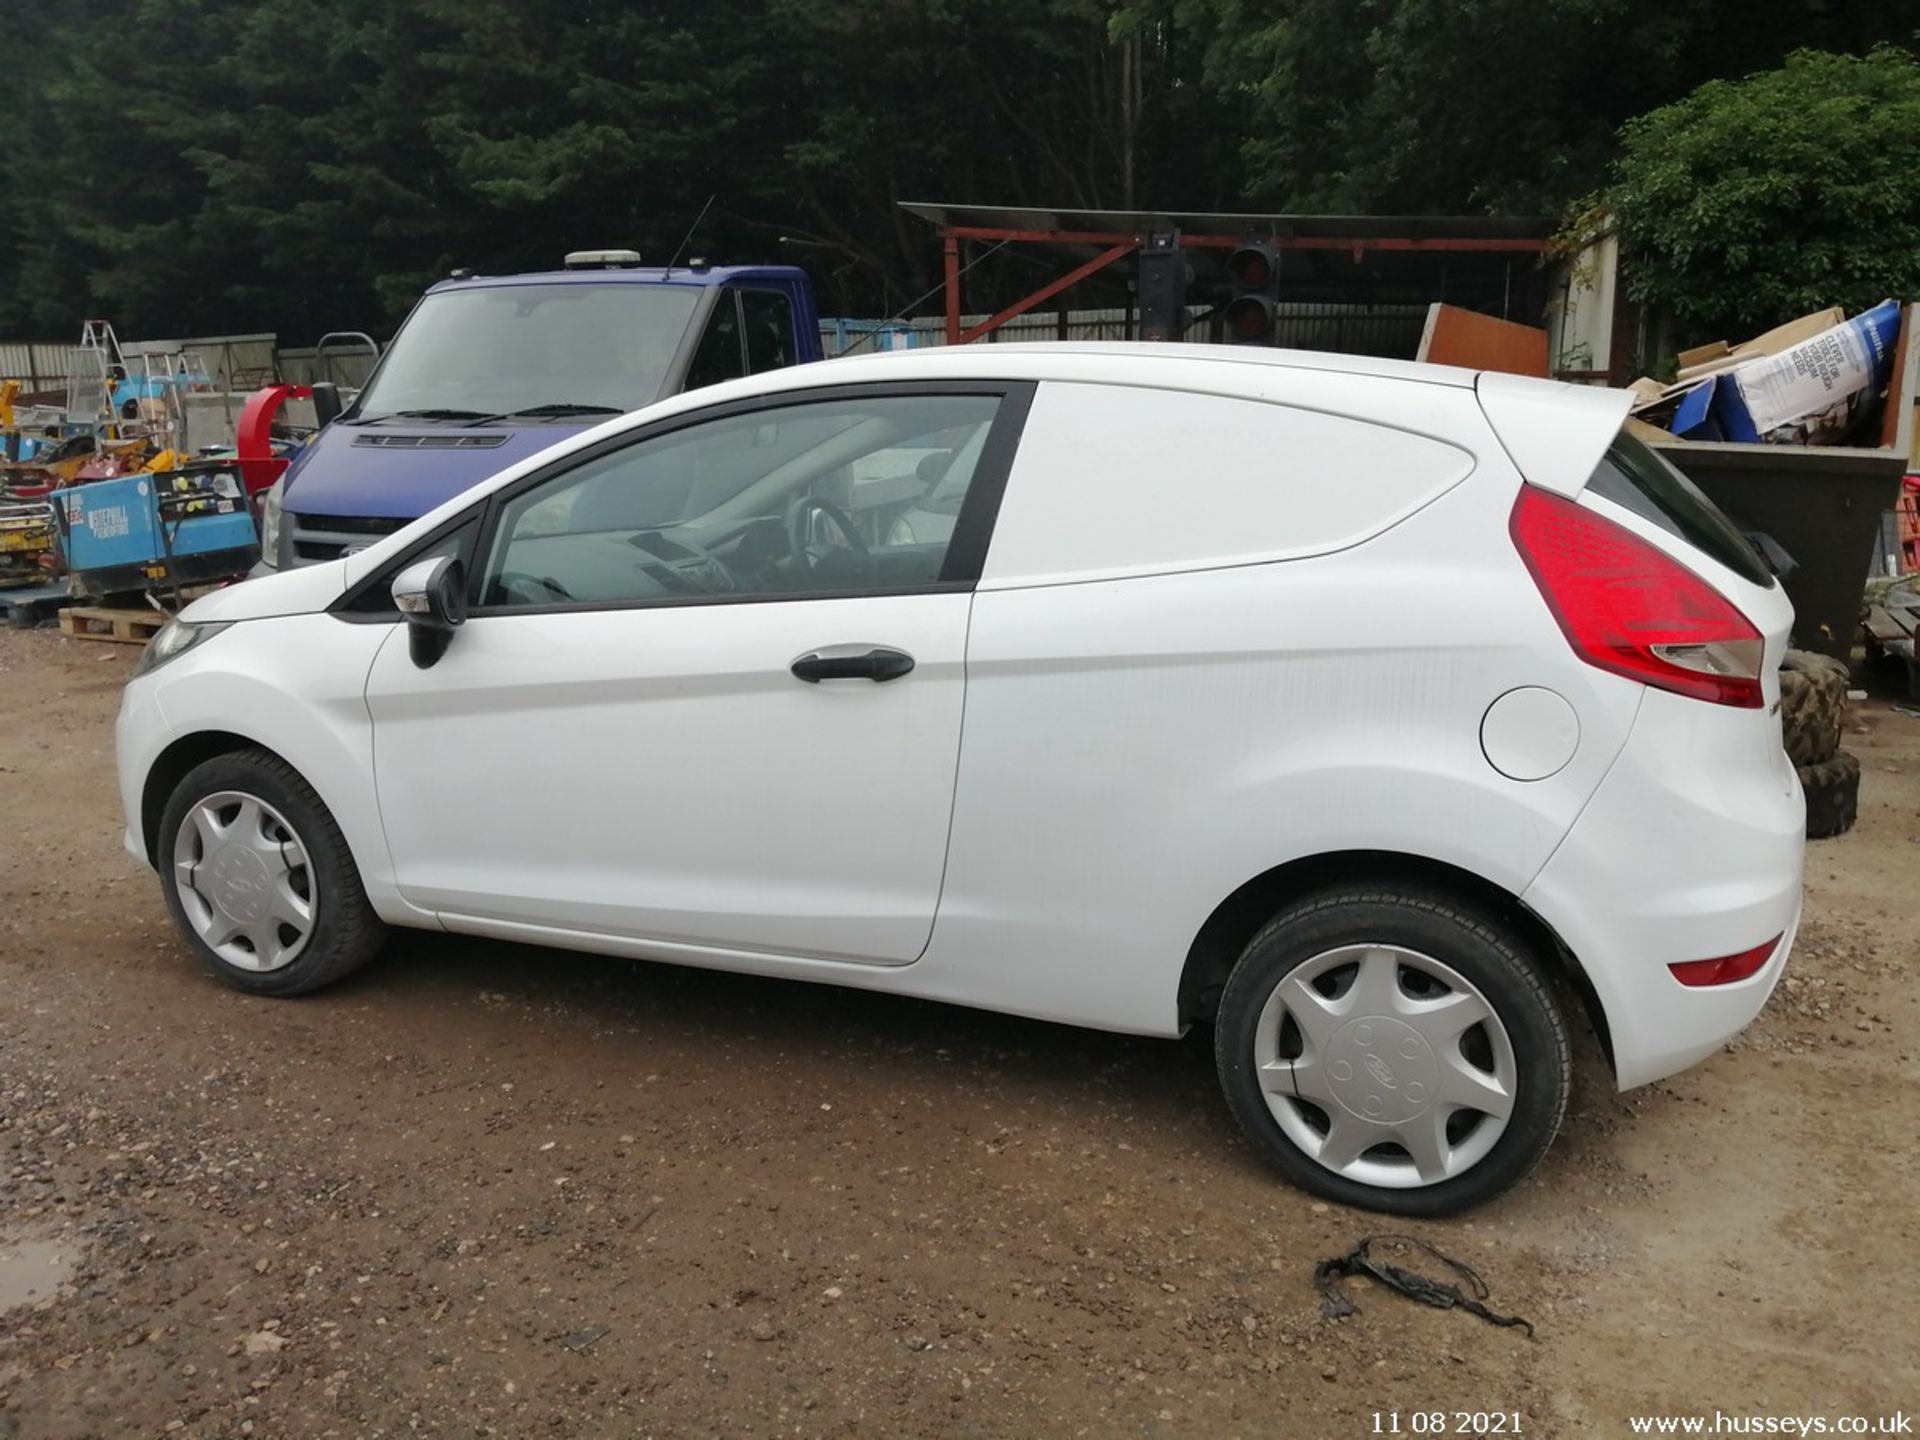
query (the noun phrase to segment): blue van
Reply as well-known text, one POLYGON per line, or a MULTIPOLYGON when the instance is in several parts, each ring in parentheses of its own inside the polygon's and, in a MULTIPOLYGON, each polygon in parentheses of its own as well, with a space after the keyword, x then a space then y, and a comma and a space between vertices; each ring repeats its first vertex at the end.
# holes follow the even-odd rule
POLYGON ((570 254, 562 271, 486 277, 457 275, 430 288, 409 315, 358 397, 303 448, 265 499, 262 528, 262 569, 329 561, 391 533, 477 482, 555 442, 565 428, 593 424, 681 391, 822 357, 818 320, 810 279, 796 267, 764 266, 641 268, 630 250, 570 254))

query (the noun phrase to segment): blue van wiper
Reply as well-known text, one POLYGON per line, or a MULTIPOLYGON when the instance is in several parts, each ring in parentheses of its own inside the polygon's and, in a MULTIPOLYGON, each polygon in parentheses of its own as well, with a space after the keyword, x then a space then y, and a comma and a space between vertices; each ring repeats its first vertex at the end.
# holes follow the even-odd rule
POLYGON ((568 402, 553 402, 490 415, 479 416, 471 421, 471 426, 499 423, 517 417, 534 417, 547 418, 603 414, 614 415, 626 413, 618 407, 595 404, 580 404, 568 402))
POLYGON ((416 408, 355 417, 348 423, 369 424, 394 419, 418 419, 423 420, 470 421, 488 418, 481 412, 469 409, 447 408, 416 408))

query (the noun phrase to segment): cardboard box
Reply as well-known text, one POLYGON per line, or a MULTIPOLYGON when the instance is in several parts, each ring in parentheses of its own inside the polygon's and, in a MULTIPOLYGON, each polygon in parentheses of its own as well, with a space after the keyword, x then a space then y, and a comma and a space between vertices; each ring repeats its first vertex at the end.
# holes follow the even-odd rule
POLYGON ((1648 377, 1640 377, 1631 382, 1627 388, 1635 397, 1630 407, 1630 414, 1636 414, 1656 404, 1666 398, 1670 388, 1648 377))
POLYGON ((1783 324, 1733 348, 1731 354, 1738 359, 1744 360, 1777 354, 1843 323, 1846 317, 1841 307, 1833 306, 1783 324))
POLYGON ((1677 370, 1675 384, 1687 384, 1714 374, 1722 373, 1733 368, 1741 363, 1741 359, 1729 353, 1711 362, 1684 367, 1677 370))
MULTIPOLYGON (((1830 443, 1837 440, 1888 380, 1901 325, 1900 305, 1890 299, 1855 318, 1804 336, 1761 358, 1750 359, 1714 380, 1713 412, 1727 438, 1736 441, 1771 441, 1777 443, 1830 443)), ((1763 342, 1802 332, 1815 317, 1809 317, 1761 337, 1763 342)))
POLYGON ((1814 337, 1844 322, 1844 310, 1836 306, 1789 321, 1745 342, 1730 347, 1723 341, 1681 352, 1677 358, 1676 383, 1686 383, 1734 368, 1753 359, 1774 355, 1814 337))
POLYGON ((1716 341, 1709 344, 1680 351, 1676 358, 1678 369, 1683 370, 1709 365, 1728 356, 1732 351, 1725 341, 1716 341))
POLYGON ((1649 443, 1671 442, 1676 438, 1672 433, 1630 414, 1623 425, 1626 433, 1649 443))

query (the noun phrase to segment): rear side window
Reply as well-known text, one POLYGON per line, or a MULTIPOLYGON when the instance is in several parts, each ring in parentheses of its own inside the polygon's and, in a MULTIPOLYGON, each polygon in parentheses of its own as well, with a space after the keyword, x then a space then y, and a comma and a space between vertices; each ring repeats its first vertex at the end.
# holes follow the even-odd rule
POLYGON ((1775 579, 1762 558, 1732 521, 1683 474, 1640 440, 1623 432, 1616 437, 1588 482, 1593 491, 1692 545, 1753 584, 1771 588, 1775 579))
MULTIPOLYGON (((1351 416, 1258 399, 1107 384, 1047 382, 1039 388, 1013 465, 982 578, 989 585, 1065 583, 1265 562, 1328 553, 1378 534, 1464 479, 1474 466, 1470 453, 1438 439, 1351 416)), ((1421 399, 1430 406, 1473 404, 1470 390, 1421 399)))

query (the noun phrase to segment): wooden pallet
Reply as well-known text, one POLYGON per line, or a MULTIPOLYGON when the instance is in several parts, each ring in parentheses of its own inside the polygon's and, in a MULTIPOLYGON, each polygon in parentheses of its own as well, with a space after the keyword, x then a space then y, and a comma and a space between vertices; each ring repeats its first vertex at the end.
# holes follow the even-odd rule
POLYGON ((131 609, 96 607, 69 607, 58 612, 61 633, 76 638, 144 645, 169 619, 166 614, 149 609, 131 609))

